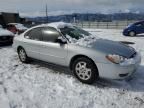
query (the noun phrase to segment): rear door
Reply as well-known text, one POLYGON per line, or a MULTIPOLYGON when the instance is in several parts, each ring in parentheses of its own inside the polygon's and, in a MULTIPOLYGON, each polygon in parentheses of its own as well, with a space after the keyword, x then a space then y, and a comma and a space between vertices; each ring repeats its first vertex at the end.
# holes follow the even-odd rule
POLYGON ((39 59, 40 46, 41 38, 42 40, 41 36, 42 34, 40 26, 39 28, 35 28, 27 32, 24 37, 25 38, 24 43, 24 47, 26 51, 28 56, 36 59, 39 59))
POLYGON ((66 60, 67 56, 67 44, 61 44, 57 42, 56 41, 61 34, 54 28, 50 27, 46 27, 42 29, 42 37, 43 37, 41 42, 40 51, 40 58, 41 60, 57 64, 61 65, 65 65, 66 60))

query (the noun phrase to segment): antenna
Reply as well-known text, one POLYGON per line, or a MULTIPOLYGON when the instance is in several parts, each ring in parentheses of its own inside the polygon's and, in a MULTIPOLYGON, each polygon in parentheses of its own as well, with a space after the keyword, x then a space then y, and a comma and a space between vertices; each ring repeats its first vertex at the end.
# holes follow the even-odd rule
POLYGON ((47 3, 46 6, 46 21, 48 24, 48 14, 47 3))

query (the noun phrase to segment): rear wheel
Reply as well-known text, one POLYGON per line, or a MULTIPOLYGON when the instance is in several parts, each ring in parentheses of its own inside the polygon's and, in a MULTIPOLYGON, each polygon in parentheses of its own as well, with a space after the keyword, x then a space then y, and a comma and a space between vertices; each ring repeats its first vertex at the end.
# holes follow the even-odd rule
POLYGON ((77 79, 84 83, 90 84, 94 83, 94 82, 98 77, 98 71, 95 65, 90 59, 83 57, 76 59, 73 64, 72 69, 73 72, 77 79))
POLYGON ((129 36, 133 36, 131 37, 136 36, 136 33, 134 31, 130 31, 129 34, 129 36))
POLYGON ((29 61, 29 59, 24 49, 25 48, 20 47, 18 50, 18 54, 20 61, 24 63, 28 63, 29 61))

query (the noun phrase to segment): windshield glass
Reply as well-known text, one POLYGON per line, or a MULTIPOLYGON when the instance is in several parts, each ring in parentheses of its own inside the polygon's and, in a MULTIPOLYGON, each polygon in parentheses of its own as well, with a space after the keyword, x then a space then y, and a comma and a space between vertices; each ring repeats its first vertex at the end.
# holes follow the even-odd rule
POLYGON ((127 28, 133 25, 131 24, 130 23, 127 27, 127 28))
POLYGON ((68 27, 60 28, 61 33, 65 36, 67 35, 70 36, 70 37, 75 39, 78 40, 85 37, 85 36, 89 36, 92 35, 88 32, 77 27, 73 26, 74 27, 68 27))

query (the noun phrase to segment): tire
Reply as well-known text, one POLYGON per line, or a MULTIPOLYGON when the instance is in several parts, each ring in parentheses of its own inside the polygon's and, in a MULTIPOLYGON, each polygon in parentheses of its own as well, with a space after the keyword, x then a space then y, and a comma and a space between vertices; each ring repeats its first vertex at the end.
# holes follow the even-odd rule
POLYGON ((132 36, 136 36, 136 33, 134 31, 130 31, 129 34, 129 36, 134 37, 132 36))
POLYGON ((82 57, 77 59, 73 62, 72 69, 72 70, 76 78, 83 83, 90 84, 94 83, 97 78, 98 80, 98 70, 94 63, 89 59, 85 57, 82 57))
POLYGON ((20 47, 18 50, 18 55, 21 62, 25 63, 29 63, 29 59, 27 55, 25 50, 23 49, 25 48, 20 47))

